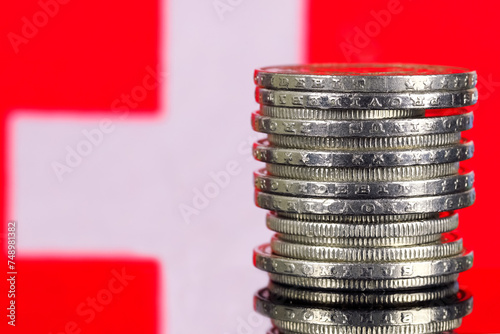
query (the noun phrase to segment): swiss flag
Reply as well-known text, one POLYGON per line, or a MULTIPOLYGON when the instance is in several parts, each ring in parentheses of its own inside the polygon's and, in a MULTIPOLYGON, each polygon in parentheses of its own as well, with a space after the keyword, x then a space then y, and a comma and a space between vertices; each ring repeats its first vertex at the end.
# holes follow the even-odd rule
POLYGON ((266 283, 266 276, 251 266, 251 248, 269 239, 262 211, 253 207, 251 173, 262 165, 251 161, 250 146, 255 137, 249 126, 250 113, 257 108, 252 96, 254 67, 305 62, 404 62, 462 66, 478 71, 479 100, 473 129, 464 134, 475 141, 476 156, 465 164, 476 172, 477 204, 460 212, 460 230, 466 247, 476 252, 475 268, 462 276, 462 285, 472 290, 475 300, 474 312, 464 320, 461 332, 498 332, 497 322, 489 315, 498 310, 495 286, 500 266, 494 246, 500 225, 494 211, 499 183, 493 171, 499 160, 496 145, 500 79, 497 13, 495 2, 383 0, 336 2, 321 0, 251 1, 217 0, 201 2, 144 0, 139 2, 56 0, 26 0, 2 4, 0 27, 1 147, 2 237, 0 326, 5 332, 54 334, 103 333, 191 333, 211 331, 224 334, 264 332, 270 325, 252 311, 252 294, 266 283), (8 220, 17 221, 17 250, 14 269, 8 268, 8 220), (15 326, 9 325, 10 304, 15 299, 15 326), (14 288, 15 298, 7 296, 14 288))

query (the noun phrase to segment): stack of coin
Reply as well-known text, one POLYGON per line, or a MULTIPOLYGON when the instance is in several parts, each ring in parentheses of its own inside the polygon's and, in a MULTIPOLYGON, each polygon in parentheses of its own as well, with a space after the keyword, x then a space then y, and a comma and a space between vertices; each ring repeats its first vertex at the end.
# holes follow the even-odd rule
POLYGON ((267 216, 267 227, 276 232, 270 243, 258 247, 253 254, 256 267, 269 273, 270 285, 255 295, 255 309, 270 318, 275 326, 269 333, 430 333, 454 330, 472 309, 472 298, 456 284, 458 274, 472 267, 473 255, 463 248, 462 240, 453 230, 459 225, 456 210, 472 205, 475 197, 473 186, 474 174, 460 167, 459 162, 472 157, 474 147, 471 141, 462 138, 461 132, 471 128, 473 117, 470 107, 477 101, 476 72, 460 68, 437 66, 389 64, 380 65, 321 64, 262 68, 255 72, 256 97, 261 109, 252 115, 252 126, 257 131, 267 134, 267 139, 254 143, 253 154, 256 159, 266 163, 266 167, 254 174, 257 206, 271 211, 267 216))

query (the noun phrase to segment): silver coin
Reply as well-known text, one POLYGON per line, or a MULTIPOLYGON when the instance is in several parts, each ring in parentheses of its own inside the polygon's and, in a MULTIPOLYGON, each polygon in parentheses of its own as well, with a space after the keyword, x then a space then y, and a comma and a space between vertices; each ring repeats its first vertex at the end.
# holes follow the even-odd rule
POLYGON ((445 146, 459 143, 461 140, 461 133, 443 133, 441 134, 431 134, 410 136, 388 137, 315 137, 297 136, 269 134, 267 138, 271 145, 281 147, 314 150, 352 150, 356 151, 365 150, 394 149, 422 148, 438 146, 445 146))
POLYGON ((371 291, 365 292, 358 292, 314 290, 293 287, 270 282, 268 286, 268 289, 274 299, 286 301, 289 300, 305 304, 319 304, 334 305, 339 304, 343 306, 367 306, 365 305, 391 306, 404 304, 406 306, 417 303, 421 303, 455 296, 459 291, 458 282, 446 285, 424 289, 405 291, 375 292, 371 291))
POLYGON ((462 272, 471 268, 473 260, 472 252, 467 254, 463 254, 446 258, 426 260, 402 262, 386 263, 370 263, 326 262, 293 259, 271 254, 271 249, 269 243, 259 247, 254 250, 254 265, 261 270, 271 273, 303 277, 320 278, 355 279, 370 279, 375 280, 380 279, 384 280, 391 279, 409 278, 446 275, 456 274, 462 272))
POLYGON ((424 306, 409 307, 373 308, 368 309, 358 308, 355 309, 301 305, 300 303, 276 301, 272 299, 269 289, 262 289, 255 294, 254 301, 254 307, 257 312, 274 320, 288 321, 312 324, 333 325, 344 325, 348 324, 354 326, 366 327, 387 326, 398 326, 424 324, 435 322, 459 319, 469 314, 472 310, 473 300, 471 296, 463 291, 459 291, 454 298, 448 298, 442 301, 433 301, 424 306))
POLYGON ((311 64, 307 65, 298 65, 267 67, 255 70, 254 82, 259 86, 272 89, 320 91, 361 92, 402 92, 469 89, 476 85, 477 77, 475 72, 464 68, 424 65, 382 64, 311 64))
POLYGON ((257 87, 256 92, 256 101, 262 105, 266 105, 286 107, 314 108, 319 109, 432 109, 455 108, 463 107, 472 105, 477 102, 478 94, 476 88, 456 91, 408 92, 400 93, 370 93, 322 92, 291 91, 279 90, 271 90, 257 87))
POLYGON ((472 142, 468 141, 463 141, 462 143, 448 146, 413 149, 387 150, 367 150, 351 151, 347 150, 329 151, 313 151, 309 150, 275 147, 271 146, 266 140, 261 140, 253 145, 253 154, 256 160, 268 163, 291 165, 317 167, 383 167, 413 165, 436 164, 451 163, 466 160, 473 156, 474 146, 472 142))
POLYGON ((348 237, 343 238, 335 237, 337 238, 327 237, 312 237, 289 234, 277 234, 276 237, 280 240, 290 243, 319 246, 330 246, 353 247, 384 247, 411 246, 439 242, 443 236, 440 234, 430 234, 418 236, 396 237, 384 237, 386 238, 378 237, 370 238, 348 237))
POLYGON ((466 191, 458 193, 434 196, 390 198, 360 199, 315 198, 306 198, 278 195, 257 191, 255 195, 255 202, 258 207, 272 211, 281 212, 324 215, 322 214, 339 215, 374 215, 397 214, 420 213, 434 213, 455 210, 467 207, 473 204, 475 199, 475 193, 474 188, 466 191))
POLYGON ((328 325, 276 320, 272 320, 272 324, 278 328, 281 334, 367 334, 410 334, 441 333, 451 331, 461 326, 462 318, 451 320, 434 322, 423 324, 416 324, 389 326, 382 326, 366 327, 347 325, 328 325))
POLYGON ((464 109, 458 109, 453 112, 444 114, 446 116, 397 119, 357 120, 351 120, 347 121, 343 120, 293 119, 283 119, 264 116, 258 113, 252 114, 252 124, 255 131, 269 134, 322 137, 382 137, 409 136, 431 134, 451 133, 465 131, 471 128, 473 123, 473 112, 468 112, 464 109))
POLYGON ((317 181, 346 182, 377 182, 404 181, 430 179, 455 174, 459 171, 459 163, 436 164, 407 166, 383 167, 360 168, 342 167, 314 167, 271 164, 267 163, 265 168, 270 175, 293 179, 317 181))
POLYGON ((282 212, 278 212, 276 213, 279 217, 310 222, 344 223, 357 224, 370 224, 393 223, 413 221, 417 220, 434 219, 439 217, 441 213, 428 213, 385 215, 337 215, 321 214, 323 215, 315 214, 306 214, 282 212))
POLYGON ((426 113, 426 109, 372 109, 368 110, 360 109, 316 109, 285 107, 281 107, 262 105, 260 105, 260 115, 281 119, 300 120, 356 120, 405 118, 410 117, 423 117, 426 113))
POLYGON ((262 169, 254 173, 254 182, 256 189, 264 192, 295 196, 321 197, 344 198, 376 198, 407 197, 439 195, 465 191, 472 188, 474 180, 474 173, 470 172, 463 174, 457 174, 436 179, 408 181, 376 182, 333 182, 307 181, 277 177, 268 174, 266 170, 262 169))
POLYGON ((409 290, 433 287, 441 285, 451 284, 458 279, 458 274, 432 276, 424 277, 405 278, 395 279, 346 279, 324 278, 317 278, 294 276, 282 274, 269 273, 270 280, 274 282, 296 287, 312 289, 338 290, 353 291, 376 291, 409 290))
POLYGON ((463 252, 463 244, 462 239, 453 234, 444 234, 440 242, 436 243, 394 247, 351 247, 335 246, 313 245, 302 244, 289 242, 275 237, 271 238, 271 249, 274 254, 285 257, 315 261, 356 262, 371 263, 402 262, 450 257, 457 255, 463 252))
POLYGON ((416 237, 420 236, 433 235, 449 232, 458 227, 458 214, 450 214, 440 218, 402 222, 382 223, 343 223, 321 222, 314 222, 297 220, 280 217, 273 213, 269 213, 266 218, 267 227, 273 231, 279 233, 306 237, 329 238, 370 239, 399 238, 416 237))

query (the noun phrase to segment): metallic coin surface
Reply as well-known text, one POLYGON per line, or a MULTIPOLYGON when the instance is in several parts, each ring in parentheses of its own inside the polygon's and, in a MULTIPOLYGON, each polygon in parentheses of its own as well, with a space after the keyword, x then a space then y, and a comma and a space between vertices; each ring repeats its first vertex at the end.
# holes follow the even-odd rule
POLYGON ((412 136, 416 135, 450 133, 465 131, 471 128, 473 123, 473 113, 463 109, 458 109, 454 113, 450 113, 446 116, 432 117, 408 118, 365 120, 318 120, 318 118, 310 119, 291 119, 275 118, 256 113, 252 114, 252 125, 254 130, 260 132, 270 134, 303 136, 326 137, 379 137, 412 136))
POLYGON ((280 217, 273 213, 269 213, 266 218, 267 227, 271 230, 283 234, 301 236, 305 237, 334 238, 365 239, 401 238, 414 237, 439 234, 449 232, 458 227, 458 214, 452 214, 439 218, 402 222, 380 223, 344 223, 308 221, 280 217))
POLYGON ((278 195, 257 191, 255 193, 255 202, 258 207, 277 212, 282 212, 324 215, 322 214, 339 215, 375 215, 442 212, 460 209, 467 207, 473 204, 475 200, 475 193, 474 188, 463 192, 458 193, 434 196, 418 197, 385 198, 363 199, 312 198, 304 197, 297 197, 278 195))
POLYGON ((461 133, 444 133, 440 134, 431 134, 410 136, 388 137, 312 137, 284 135, 269 134, 267 138, 271 145, 289 148, 293 148, 313 150, 353 150, 357 151, 362 150, 395 149, 421 148, 437 146, 445 146, 459 143, 461 139, 461 133))
POLYGON ((469 89, 476 85, 477 77, 475 72, 464 68, 428 65, 378 64, 311 64, 307 65, 295 65, 268 67, 255 70, 254 79, 257 86, 273 89, 318 91, 363 92, 402 92, 469 89))
POLYGON ((463 174, 459 174, 433 179, 409 181, 375 182, 333 182, 307 181, 283 178, 270 175, 266 170, 262 169, 254 173, 254 182, 256 189, 264 192, 294 196, 323 197, 346 198, 378 198, 401 197, 428 196, 446 194, 465 191, 472 188, 474 180, 474 173, 470 172, 463 174))
POLYGON ((263 105, 287 107, 312 108, 321 109, 431 109, 458 108, 472 105, 477 102, 478 94, 476 88, 464 90, 450 91, 413 92, 395 93, 374 93, 318 92, 271 90, 257 87, 256 92, 256 101, 263 105))
POLYGON ((293 259, 271 254, 271 249, 269 243, 258 247, 254 251, 254 263, 256 267, 266 272, 294 276, 318 278, 359 279, 371 279, 375 280, 379 279, 383 280, 457 274, 471 268, 473 260, 472 252, 446 258, 416 261, 385 263, 360 263, 338 262, 325 262, 293 259))
POLYGON ((432 276, 424 277, 405 278, 395 279, 353 279, 319 278, 304 277, 281 274, 269 273, 270 280, 285 285, 303 288, 314 289, 336 290, 355 291, 376 291, 409 290, 433 287, 442 285, 451 284, 457 280, 458 274, 432 276))
POLYGON ((277 234, 276 237, 280 240, 291 243, 295 243, 307 245, 320 246, 358 247, 386 247, 409 246, 439 242, 443 236, 440 234, 432 234, 417 236, 380 238, 382 237, 367 238, 349 237, 345 238, 319 237, 312 237, 289 234, 277 234))
POLYGON ((299 303, 316 305, 320 304, 333 305, 338 304, 342 305, 355 306, 377 305, 392 306, 402 304, 406 306, 417 303, 421 303, 455 296, 459 292, 458 283, 456 282, 449 284, 425 289, 398 291, 392 291, 383 293, 370 291, 365 292, 329 291, 298 288, 277 283, 269 282, 268 289, 273 299, 283 301, 291 300, 299 303))
POLYGON ((266 167, 254 172, 255 205, 268 211, 266 226, 275 233, 270 242, 255 248, 253 258, 255 267, 266 272, 271 280, 268 287, 257 292, 254 299, 255 310, 270 318, 274 328, 267 334, 408 334, 445 332, 455 330, 472 310, 472 297, 457 286, 458 275, 473 266, 473 253, 464 249, 462 239, 453 231, 458 225, 458 210, 475 202, 474 173, 459 164, 474 155, 474 143, 462 137, 462 132, 471 129, 473 121, 472 108, 478 97, 476 73, 467 69, 439 66, 392 64, 312 64, 261 68, 255 71, 255 97, 260 109, 252 115, 252 128, 268 137, 254 143, 252 151, 255 159, 265 163, 266 167))
POLYGON ((469 159, 473 156, 474 146, 472 142, 464 140, 461 143, 452 145, 428 148, 389 150, 360 150, 356 151, 348 150, 323 151, 276 147, 270 145, 268 141, 264 140, 260 140, 253 145, 253 154, 256 160, 268 163, 302 166, 317 167, 379 167, 400 166, 434 164, 440 164, 457 162, 469 159))
POLYGON ((345 325, 347 318, 350 325, 371 327, 380 326, 393 326, 425 324, 462 318, 471 312, 473 300, 471 296, 463 291, 459 291, 455 297, 440 301, 433 301, 424 306, 413 307, 369 308, 368 309, 358 308, 351 309, 345 308, 325 307, 304 305, 299 303, 277 301, 273 299, 268 289, 262 289, 255 294, 254 301, 254 306, 256 311, 261 314, 276 320, 328 325, 345 325))
POLYGON ((382 182, 430 179, 455 174, 459 172, 459 163, 436 164, 408 166, 380 167, 363 168, 359 167, 355 168, 339 167, 315 167, 272 164, 267 163, 265 168, 269 174, 286 178, 316 181, 330 181, 334 182, 339 181, 359 182, 384 181, 382 182))
POLYGON ((340 109, 313 109, 307 108, 281 107, 262 105, 260 107, 260 115, 281 119, 300 120, 370 120, 387 119, 413 117, 423 117, 426 113, 426 109, 340 109))
POLYGON ((307 214, 283 212, 275 212, 279 217, 310 222, 346 223, 357 224, 370 224, 393 223, 412 221, 418 220, 439 218, 440 213, 418 213, 414 214, 376 215, 341 215, 319 214, 307 214))
POLYGON ((392 247, 356 247, 313 245, 294 243, 275 237, 271 238, 271 249, 274 254, 281 256, 297 259, 316 261, 329 261, 354 263, 359 262, 373 263, 386 262, 404 262, 416 260, 423 260, 449 257, 463 253, 463 244, 462 239, 452 233, 444 234, 440 242, 434 243, 416 245, 392 247))
POLYGON ((451 320, 434 322, 423 324, 393 325, 395 326, 374 326, 370 327, 360 326, 355 326, 347 324, 343 325, 330 325, 307 323, 288 321, 276 320, 272 320, 273 325, 277 327, 281 334, 367 334, 410 334, 441 333, 451 331, 461 326, 462 318, 451 320))

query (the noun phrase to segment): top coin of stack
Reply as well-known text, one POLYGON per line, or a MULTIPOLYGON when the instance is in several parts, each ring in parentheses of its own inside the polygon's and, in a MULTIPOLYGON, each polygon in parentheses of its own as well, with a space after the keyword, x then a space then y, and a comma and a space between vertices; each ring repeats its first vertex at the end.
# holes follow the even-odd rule
POLYGON ((266 168, 254 173, 257 206, 271 211, 267 217, 267 226, 276 233, 270 243, 258 247, 254 253, 255 265, 270 274, 271 284, 256 295, 255 308, 272 319, 277 331, 307 333, 364 332, 431 332, 451 330, 459 326, 463 316, 471 312, 472 298, 456 287, 457 274, 472 267, 472 254, 463 248, 461 238, 451 231, 458 226, 458 216, 454 211, 471 205, 476 197, 473 187, 474 174, 459 167, 459 162, 472 157, 474 145, 461 137, 461 132, 472 128, 473 114, 467 107, 477 102, 476 73, 462 68, 438 66, 391 64, 319 64, 262 68, 255 71, 256 97, 261 109, 252 115, 253 130, 268 134, 268 138, 254 144, 253 153, 256 159, 266 163, 266 168), (374 304, 380 305, 376 312, 385 321, 366 320, 366 313, 359 314, 356 308, 374 304), (387 321, 392 316, 401 317, 402 312, 414 320, 400 323, 387 321), (359 320, 340 321, 341 313, 343 318, 359 320), (427 312, 422 321, 416 319, 427 312))

